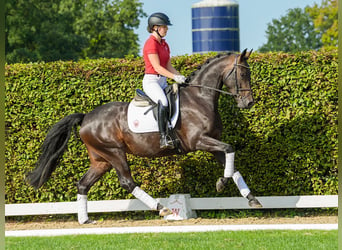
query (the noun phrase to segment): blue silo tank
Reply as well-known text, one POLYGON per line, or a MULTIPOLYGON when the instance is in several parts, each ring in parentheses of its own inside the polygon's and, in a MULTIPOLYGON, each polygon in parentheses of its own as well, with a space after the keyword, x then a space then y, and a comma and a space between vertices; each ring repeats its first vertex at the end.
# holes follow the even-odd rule
POLYGON ((218 52, 226 52, 230 51, 235 52, 240 52, 239 27, 239 5, 235 1, 229 0, 204 0, 192 5, 192 35, 193 53, 205 53, 213 51, 218 52))

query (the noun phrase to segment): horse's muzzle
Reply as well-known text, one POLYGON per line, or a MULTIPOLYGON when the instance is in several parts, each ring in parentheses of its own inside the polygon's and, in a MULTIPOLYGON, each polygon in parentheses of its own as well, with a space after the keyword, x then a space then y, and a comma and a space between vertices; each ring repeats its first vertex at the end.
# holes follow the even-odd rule
POLYGON ((246 109, 250 109, 252 106, 253 108, 254 102, 253 98, 248 98, 242 97, 237 99, 237 104, 238 108, 246 109))
POLYGON ((253 107, 255 103, 253 102, 255 101, 249 101, 246 106, 247 109, 249 109, 253 107))

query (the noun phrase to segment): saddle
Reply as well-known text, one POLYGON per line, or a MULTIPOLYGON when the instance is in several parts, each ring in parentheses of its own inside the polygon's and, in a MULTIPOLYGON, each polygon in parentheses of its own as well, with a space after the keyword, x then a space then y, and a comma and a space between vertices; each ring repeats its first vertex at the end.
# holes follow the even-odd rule
MULTIPOLYGON (((136 94, 132 102, 133 105, 139 107, 145 107, 152 106, 144 113, 146 114, 152 110, 155 120, 157 120, 157 112, 158 112, 157 108, 158 104, 153 101, 145 92, 140 89, 136 89, 136 94)), ((168 102, 168 111, 167 116, 169 121, 170 121, 174 114, 176 110, 176 103, 175 101, 177 97, 177 93, 174 92, 171 84, 164 89, 168 102)))
MULTIPOLYGON (((173 87, 171 84, 164 89, 168 102, 168 111, 166 115, 167 117, 168 123, 167 130, 166 132, 168 137, 172 140, 175 147, 181 153, 181 149, 179 140, 171 124, 171 120, 175 115, 177 111, 177 92, 174 92, 173 87)), ((136 94, 135 96, 131 102, 131 104, 137 107, 146 107, 147 109, 144 113, 144 115, 147 115, 151 111, 156 122, 158 118, 158 104, 153 101, 145 92, 140 89, 136 89, 136 94)))

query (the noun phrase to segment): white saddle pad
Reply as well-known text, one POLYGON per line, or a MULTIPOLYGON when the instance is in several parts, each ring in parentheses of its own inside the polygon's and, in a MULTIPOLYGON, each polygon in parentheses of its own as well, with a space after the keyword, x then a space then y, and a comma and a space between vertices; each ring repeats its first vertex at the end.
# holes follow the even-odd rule
MULTIPOLYGON (((129 129, 133 132, 137 133, 158 132, 159 130, 157 121, 154 118, 152 109, 145 114, 144 113, 151 108, 151 106, 143 107, 138 107, 133 104, 131 102, 128 107, 128 112, 127 116, 129 129)), ((171 119, 171 124, 173 128, 175 127, 179 114, 179 96, 177 95, 175 108, 175 112, 172 118, 171 119)))

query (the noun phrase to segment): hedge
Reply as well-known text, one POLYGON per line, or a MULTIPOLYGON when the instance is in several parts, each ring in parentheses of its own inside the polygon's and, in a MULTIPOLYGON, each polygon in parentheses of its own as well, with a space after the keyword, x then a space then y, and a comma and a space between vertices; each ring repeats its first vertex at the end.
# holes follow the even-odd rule
MULTIPOLYGON (((289 195, 337 194, 337 51, 311 51, 294 54, 278 53, 253 53, 249 61, 252 73, 253 91, 256 103, 251 110, 239 110, 230 96, 220 95, 219 107, 224 125, 223 141, 231 144, 236 150, 236 168, 241 172, 252 191, 258 196, 289 195)), ((141 58, 125 58, 43 63, 20 64, 6 65, 5 81, 6 95, 5 117, 6 121, 6 165, 5 169, 6 203, 76 201, 76 183, 88 169, 89 161, 85 147, 77 137, 72 137, 60 165, 46 184, 40 190, 35 190, 25 182, 25 174, 33 169, 39 153, 39 147, 50 127, 65 116, 77 112, 88 112, 100 105, 113 101, 131 101, 136 88, 140 88, 143 76, 143 62, 141 58)), ((230 181, 225 192, 217 193, 215 189, 216 179, 223 175, 223 167, 216 163, 211 154, 198 151, 186 155, 152 159, 128 156, 128 160, 136 183, 154 197, 166 197, 174 193, 189 193, 194 197, 240 196, 236 186, 230 181)), ((133 196, 121 188, 115 171, 110 171, 89 192, 89 200, 127 199, 133 196)), ((213 54, 201 55, 172 57, 172 64, 185 75, 188 75, 213 54)))

